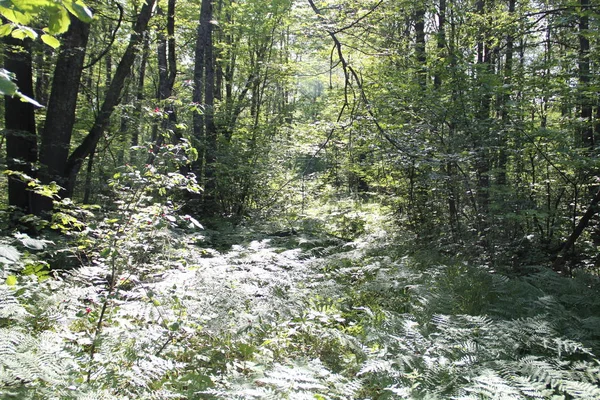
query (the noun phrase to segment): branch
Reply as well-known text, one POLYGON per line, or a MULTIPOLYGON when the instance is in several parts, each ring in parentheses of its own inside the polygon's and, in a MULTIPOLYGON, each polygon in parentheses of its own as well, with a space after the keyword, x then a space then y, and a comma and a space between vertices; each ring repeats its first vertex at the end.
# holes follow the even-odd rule
POLYGON ((87 69, 93 66, 97 63, 106 55, 113 45, 116 38, 116 34, 120 27, 123 19, 124 13, 123 7, 119 3, 115 3, 115 4, 119 10, 119 17, 117 21, 117 25, 111 34, 110 42, 107 46, 102 52, 86 65, 81 68, 87 69))
POLYGON ((560 271, 567 275, 569 272, 565 267, 566 256, 569 251, 574 245, 576 241, 580 236, 588 225, 591 219, 598 211, 598 204, 600 201, 600 191, 599 189, 591 201, 586 211, 579 221, 579 222, 563 246, 560 253, 552 264, 552 268, 556 271, 560 271))

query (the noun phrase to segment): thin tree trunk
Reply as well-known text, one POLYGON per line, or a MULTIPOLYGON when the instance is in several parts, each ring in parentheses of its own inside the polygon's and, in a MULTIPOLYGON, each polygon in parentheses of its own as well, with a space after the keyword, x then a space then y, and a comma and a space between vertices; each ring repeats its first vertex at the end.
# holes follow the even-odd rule
POLYGON ((598 190, 589 205, 586 211, 579 221, 575 228, 562 247, 561 251, 553 263, 552 268, 556 271, 560 271, 566 274, 570 272, 565 267, 566 257, 568 253, 588 225, 591 219, 598 211, 598 204, 600 201, 600 190, 598 190))
MULTIPOLYGON (((485 237, 489 222, 488 219, 489 203, 490 171, 490 161, 488 140, 490 129, 490 115, 492 100, 492 88, 490 87, 489 77, 494 71, 494 51, 491 47, 490 43, 490 39, 485 31, 481 31, 477 47, 478 51, 477 56, 477 68, 478 78, 482 86, 481 91, 481 96, 477 113, 478 125, 481 127, 475 133, 474 142, 476 146, 475 152, 477 153, 475 164, 477 179, 477 192, 479 229, 479 233, 483 240, 483 244, 487 245, 485 237)), ((484 17, 493 5, 493 0, 480 0, 477 5, 477 11, 484 17)))
POLYGON ((93 166, 95 155, 95 148, 88 157, 88 160, 86 172, 85 187, 83 201, 84 204, 89 204, 92 191, 92 178, 93 166))
MULTIPOLYGON (((176 76, 177 70, 175 47, 175 0, 169 0, 167 14, 167 37, 163 34, 159 34, 157 46, 157 61, 159 72, 159 83, 157 97, 159 104, 164 104, 164 111, 167 115, 167 118, 161 120, 160 127, 161 132, 158 132, 158 126, 153 126, 153 136, 154 150, 150 155, 148 159, 148 163, 152 163, 160 147, 164 142, 165 136, 165 132, 172 132, 171 141, 176 144, 181 136, 176 127, 177 122, 176 111, 172 103, 168 101, 172 94, 176 76)), ((162 9, 158 8, 158 16, 164 16, 162 9)))
MULTIPOLYGON (((504 72, 504 86, 510 88, 512 83, 513 67, 513 58, 514 38, 511 32, 506 36, 506 50, 504 72)), ((506 146, 507 146, 507 141, 502 137, 500 137, 501 141, 499 145, 498 171, 497 180, 497 185, 506 185, 507 181, 507 176, 506 171, 508 158, 506 146)), ((500 111, 502 124, 505 128, 508 128, 510 115, 509 112, 509 105, 510 95, 504 91, 500 100, 500 111)), ((515 11, 516 0, 509 0, 509 13, 512 17, 515 11)))
POLYGON ((193 126, 194 136, 200 147, 201 156, 196 164, 195 169, 200 173, 204 170, 204 195, 205 207, 209 212, 214 211, 215 171, 217 144, 217 134, 214 122, 215 71, 213 55, 212 28, 212 4, 210 0, 202 0, 200 14, 195 53, 194 86, 193 101, 197 106, 201 107, 201 111, 194 114, 193 126))
POLYGON ((580 116, 582 125, 581 134, 581 139, 584 146, 591 150, 595 148, 593 130, 591 122, 592 116, 592 103, 589 92, 589 86, 591 78, 590 71, 590 41, 588 37, 589 31, 589 17, 585 13, 590 6, 589 0, 580 0, 580 10, 582 14, 579 19, 579 53, 578 60, 580 92, 581 99, 580 102, 580 116))
MULTIPOLYGON (((144 98, 144 87, 146 71, 147 62, 149 54, 149 37, 146 31, 144 35, 143 44, 142 55, 140 63, 137 87, 136 98, 135 115, 138 122, 132 133, 131 146, 138 146, 140 134, 142 109, 142 105, 144 98)), ((130 156, 133 160, 135 156, 135 150, 131 151, 130 156)))
POLYGON ((427 75, 426 54, 425 31, 425 10, 422 6, 422 3, 418 3, 419 5, 415 13, 415 53, 417 64, 417 81, 422 89, 426 89, 426 79, 427 75))

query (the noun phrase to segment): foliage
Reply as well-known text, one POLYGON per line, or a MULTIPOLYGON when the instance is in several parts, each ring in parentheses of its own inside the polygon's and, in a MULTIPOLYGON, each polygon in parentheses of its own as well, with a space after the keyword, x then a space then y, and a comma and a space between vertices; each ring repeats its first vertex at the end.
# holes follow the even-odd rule
POLYGON ((598 358, 600 326, 595 316, 600 308, 597 278, 583 273, 568 281, 550 271, 534 268, 524 277, 507 276, 483 266, 474 266, 457 260, 406 255, 414 240, 383 225, 385 217, 366 223, 364 233, 350 242, 315 232, 281 233, 241 228, 227 232, 197 230, 192 218, 175 215, 176 200, 146 205, 144 193, 154 190, 147 186, 151 175, 126 168, 114 182, 121 197, 113 214, 90 225, 87 260, 82 267, 59 273, 25 275, 25 265, 47 249, 60 245, 19 235, 2 244, 3 281, 1 299, 2 398, 214 398, 233 399, 272 398, 350 399, 365 398, 555 398, 593 399, 600 393, 598 358))
MULTIPOLYGON (((8 207, 0 215, 20 223, 0 235, 0 398, 33 399, 600 399, 600 301, 598 276, 600 233, 595 215, 574 247, 562 249, 570 264, 558 273, 547 267, 583 215, 598 188, 598 11, 587 2, 397 1, 272 2, 223 0, 212 4, 210 43, 198 41, 198 5, 172 1, 158 3, 150 30, 131 37, 141 2, 96 3, 83 73, 71 143, 87 144, 85 179, 67 199, 56 181, 43 185, 37 175, 44 165, 32 165, 32 175, 7 170, 28 192, 54 200, 52 213, 43 218, 8 207), (140 51, 128 75, 115 62, 129 44, 140 51), (193 42, 204 46, 203 56, 195 60, 193 42), (100 106, 110 92, 111 113, 100 106), (90 129, 100 115, 99 129, 90 129)), ((73 16, 90 22, 89 12, 81 2, 30 0, 0 3, 0 12, 7 20, 0 35, 41 40, 53 47, 73 16)), ((47 76, 56 56, 39 46, 32 49, 37 90, 49 96, 47 76)), ((19 94, 9 72, 1 70, 0 93, 19 94)), ((84 158, 67 160, 80 166, 84 158)))
MULTIPOLYGON (((6 0, 0 4, 0 14, 6 22, 0 26, 0 37, 9 36, 23 40, 28 39, 35 40, 38 36, 38 31, 42 32, 40 39, 47 45, 53 48, 60 47, 60 42, 54 35, 64 33, 68 29, 70 22, 70 14, 85 22, 91 22, 92 14, 89 8, 80 0, 63 0, 59 1, 45 0, 30 0, 20 1, 6 0), (47 26, 42 29, 31 27, 38 24, 41 18, 47 19, 47 26)), ((0 94, 8 96, 18 96, 24 101, 30 102, 39 107, 42 107, 38 102, 20 92, 10 72, 4 69, 0 69, 0 94)))

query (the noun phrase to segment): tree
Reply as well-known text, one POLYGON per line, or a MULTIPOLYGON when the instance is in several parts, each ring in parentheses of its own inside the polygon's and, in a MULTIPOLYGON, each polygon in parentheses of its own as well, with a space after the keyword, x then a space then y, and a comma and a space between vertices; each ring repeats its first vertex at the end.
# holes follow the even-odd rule
POLYGON ((202 0, 201 4, 196 43, 195 49, 193 102, 197 108, 193 121, 194 138, 200 145, 200 159, 195 169, 199 176, 204 176, 205 201, 209 209, 214 209, 214 204, 215 176, 215 169, 217 146, 217 134, 214 119, 215 81, 215 69, 213 56, 214 52, 213 45, 213 6, 211 0, 202 0))
MULTIPOLYGON (((34 176, 34 165, 37 160, 37 143, 34 105, 30 102, 21 101, 21 98, 14 96, 5 96, 4 121, 5 121, 6 137, 7 168, 17 174, 10 174, 8 183, 9 205, 16 207, 26 213, 34 212, 33 193, 28 190, 28 179, 34 176), (26 174, 23 176, 17 173, 26 174)), ((33 91, 31 45, 31 40, 21 40, 6 36, 3 43, 7 46, 4 58, 4 64, 6 69, 13 72, 22 94, 29 97, 33 97, 33 91)))
MULTIPOLYGON (((42 183, 47 184, 54 181, 63 188, 68 187, 69 183, 66 174, 67 159, 70 151, 71 140, 76 114, 77 101, 89 33, 89 24, 71 16, 71 23, 69 29, 62 39, 62 43, 55 66, 51 92, 46 115, 46 119, 42 133, 39 159, 41 164, 40 179, 42 183)), ((36 213, 52 210, 52 201, 48 198, 39 198, 36 213)), ((63 192, 63 196, 67 193, 63 192)))
POLYGON ((66 183, 66 188, 65 196, 72 197, 78 173, 85 158, 91 154, 100 139, 105 132, 110 122, 110 118, 116 106, 120 103, 122 91, 127 77, 129 76, 131 69, 143 41, 143 37, 151 17, 154 4, 154 0, 148 0, 142 7, 137 17, 126 49, 117 67, 108 89, 106 93, 100 110, 89 132, 82 141, 73 151, 68 158, 65 169, 64 176, 66 183))

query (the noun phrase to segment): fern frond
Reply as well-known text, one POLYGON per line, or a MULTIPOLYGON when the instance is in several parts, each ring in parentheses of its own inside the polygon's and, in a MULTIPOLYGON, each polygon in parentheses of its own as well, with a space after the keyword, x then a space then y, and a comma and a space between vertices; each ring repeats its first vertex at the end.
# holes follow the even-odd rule
POLYGON ((456 398, 462 400, 474 400, 478 399, 503 400, 520 400, 523 398, 520 392, 506 380, 500 376, 494 371, 489 369, 485 369, 477 376, 473 377, 470 384, 466 385, 463 389, 467 394, 456 398))

